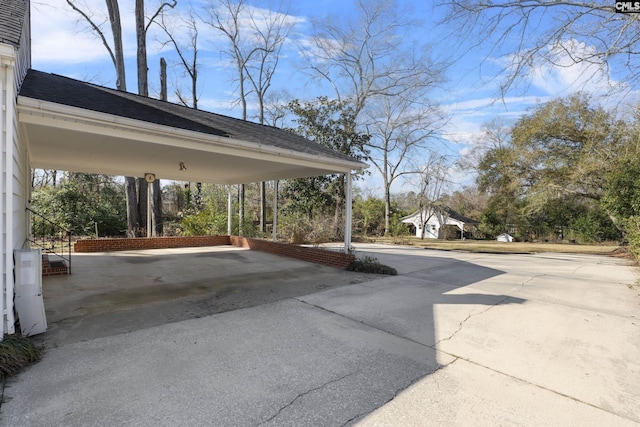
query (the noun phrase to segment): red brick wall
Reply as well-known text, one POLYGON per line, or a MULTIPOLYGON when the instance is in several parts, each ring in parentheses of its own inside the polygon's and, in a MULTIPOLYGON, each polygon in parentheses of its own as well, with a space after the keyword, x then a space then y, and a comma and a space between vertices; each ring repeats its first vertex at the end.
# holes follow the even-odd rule
POLYGON ((155 249, 209 246, 230 245, 257 250, 274 254, 344 269, 355 259, 355 255, 339 252, 256 239, 234 236, 196 236, 192 237, 167 237, 143 238, 95 239, 80 240, 75 243, 74 252, 103 252, 146 249, 155 249))
POLYGON ((144 238, 127 238, 105 239, 89 239, 77 241, 74 246, 74 252, 103 252, 146 249, 180 248, 185 247, 216 246, 230 244, 229 236, 196 236, 192 237, 166 237, 144 238))
POLYGON ((42 256, 42 276, 50 276, 65 275, 69 274, 69 270, 67 266, 63 267, 56 267, 58 268, 51 267, 49 260, 48 255, 44 254, 42 256))
POLYGON ((341 252, 327 250, 323 249, 306 247, 289 244, 263 240, 247 238, 238 236, 230 236, 231 244, 235 246, 247 248, 289 257, 302 260, 345 269, 351 262, 355 260, 355 255, 341 252))

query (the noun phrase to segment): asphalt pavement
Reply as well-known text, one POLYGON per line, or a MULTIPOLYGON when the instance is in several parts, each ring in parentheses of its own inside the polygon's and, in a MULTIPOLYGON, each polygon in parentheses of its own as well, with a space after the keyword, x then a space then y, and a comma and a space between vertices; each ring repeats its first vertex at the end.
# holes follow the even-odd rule
MULTIPOLYGON (((337 270, 305 270, 310 264, 252 251, 235 252, 254 273, 251 289, 263 283, 279 293, 277 283, 286 282, 288 290, 297 271, 305 273, 306 292, 284 292, 278 298, 185 319, 157 316, 154 322, 134 328, 77 336, 63 328, 80 328, 94 316, 106 316, 105 306, 97 313, 62 314, 65 306, 56 306, 58 319, 43 359, 7 383, 0 412, 1 426, 344 426, 519 425, 640 426, 640 293, 638 269, 626 260, 602 256, 553 254, 509 255, 432 251, 410 247, 356 244, 358 255, 371 255, 400 271, 398 276, 352 276, 337 270), (274 272, 275 266, 290 273, 281 277, 274 272), (322 286, 312 286, 314 273, 322 286)), ((229 295, 222 284, 207 286, 206 278, 198 278, 198 295, 186 295, 170 284, 206 268, 207 263, 240 261, 235 257, 200 256, 201 269, 176 256, 173 262, 185 264, 185 271, 166 270, 155 283, 158 294, 168 285, 175 296, 114 312, 131 317, 136 311, 169 310, 187 298, 197 300, 229 295)), ((77 297, 79 305, 106 297, 88 277, 85 286, 96 291, 88 299, 77 297)))

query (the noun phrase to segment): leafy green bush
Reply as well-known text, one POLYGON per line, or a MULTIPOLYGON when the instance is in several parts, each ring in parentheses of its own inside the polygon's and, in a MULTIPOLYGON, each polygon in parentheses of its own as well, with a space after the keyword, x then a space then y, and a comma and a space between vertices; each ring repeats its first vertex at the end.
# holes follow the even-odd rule
POLYGON ((629 247, 629 252, 634 256, 636 260, 640 261, 640 216, 631 216, 625 220, 624 226, 626 231, 626 236, 628 241, 629 247))
POLYGON ((346 270, 351 271, 378 274, 397 275, 397 270, 392 267, 387 266, 379 263, 379 261, 375 257, 367 256, 362 257, 364 258, 359 258, 350 263, 346 270))
MULTIPOLYGON (((221 235, 226 235, 228 231, 227 213, 217 212, 210 207, 205 207, 200 211, 186 215, 182 219, 179 224, 180 234, 184 236, 221 235)), ((243 235, 247 237, 255 237, 257 232, 256 228, 250 219, 245 218, 243 230, 243 235)), ((239 222, 238 217, 233 217, 232 222, 232 234, 239 235, 239 222)))
POLYGON ((190 214, 184 216, 180 222, 180 233, 185 236, 194 236, 213 235, 226 234, 227 228, 227 220, 226 215, 221 215, 211 211, 208 207, 200 211, 190 214))
POLYGON ((615 226, 609 217, 600 209, 593 209, 581 215, 574 219, 571 225, 571 230, 573 234, 580 243, 590 243, 608 241, 616 241, 621 239, 621 233, 615 226))
MULTIPOLYGON (((123 235, 126 231, 127 227, 125 194, 122 185, 98 175, 76 174, 69 178, 63 179, 58 186, 47 186, 33 191, 31 202, 33 209, 51 221, 69 230, 71 234, 81 236, 94 235, 97 225, 98 233, 103 236, 123 235)), ((48 223, 40 221, 34 217, 32 227, 34 235, 48 235, 52 230, 48 229, 48 223)))

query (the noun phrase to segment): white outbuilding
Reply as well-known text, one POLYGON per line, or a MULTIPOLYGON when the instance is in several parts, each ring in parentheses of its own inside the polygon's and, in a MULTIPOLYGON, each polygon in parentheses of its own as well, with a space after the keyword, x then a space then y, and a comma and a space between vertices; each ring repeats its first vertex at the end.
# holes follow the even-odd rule
POLYGON ((412 229, 415 229, 415 236, 420 238, 441 239, 445 238, 443 231, 446 226, 452 226, 457 227, 460 231, 460 238, 464 240, 465 232, 471 232, 471 227, 475 227, 479 222, 470 218, 464 216, 447 207, 435 207, 431 208, 426 208, 419 210, 408 216, 401 219, 402 222, 410 225, 412 229))

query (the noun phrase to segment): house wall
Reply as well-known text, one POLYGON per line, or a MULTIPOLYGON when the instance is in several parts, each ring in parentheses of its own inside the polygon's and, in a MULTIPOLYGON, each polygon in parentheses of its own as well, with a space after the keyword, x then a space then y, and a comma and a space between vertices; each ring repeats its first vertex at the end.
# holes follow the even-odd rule
MULTIPOLYGON (((425 225, 424 237, 426 238, 437 239, 439 235, 440 224, 432 217, 425 225)), ((418 220, 418 222, 415 226, 416 230, 416 237, 422 237, 422 230, 421 225, 418 220)))
POLYGON ((30 188, 29 184, 30 170, 26 143, 20 138, 16 105, 17 93, 30 65, 30 37, 29 14, 28 10, 22 30, 20 46, 16 49, 13 45, 0 43, 0 144, 2 152, 0 171, 0 180, 1 192, 0 203, 2 234, 2 259, 0 263, 0 276, 2 280, 2 307, 0 326, 0 341, 4 334, 15 334, 15 319, 13 305, 14 287, 13 262, 13 249, 22 249, 26 241, 28 225, 26 207, 30 188))
POLYGON ((7 333, 14 333, 13 302, 13 246, 14 242, 13 233, 13 178, 14 160, 13 153, 15 145, 14 139, 15 129, 15 81, 14 77, 15 55, 15 50, 12 45, 0 44, 0 142, 2 153, 0 172, 0 183, 1 189, 0 202, 2 235, 1 239, 2 249, 2 259, 0 263, 0 275, 2 279, 2 297, 0 337, 7 333))

